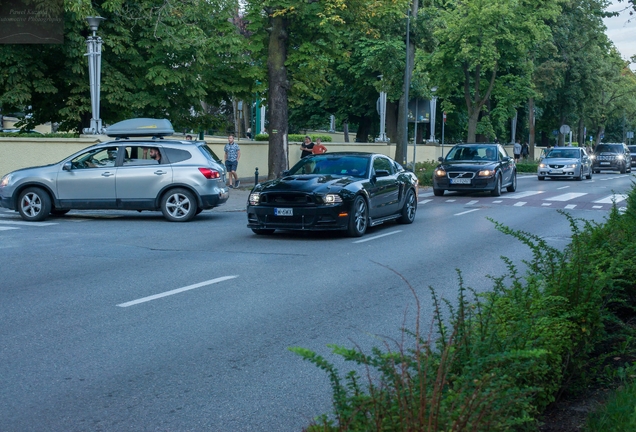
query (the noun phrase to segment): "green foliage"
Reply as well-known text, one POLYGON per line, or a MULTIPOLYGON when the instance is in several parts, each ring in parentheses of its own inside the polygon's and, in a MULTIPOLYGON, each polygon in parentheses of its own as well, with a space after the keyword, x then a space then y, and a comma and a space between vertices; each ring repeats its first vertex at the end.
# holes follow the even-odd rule
POLYGON ((438 165, 440 163, 433 161, 427 161, 425 162, 420 162, 416 163, 414 172, 418 178, 420 186, 432 186, 433 182, 432 181, 434 170, 438 165))
MULTIPOLYGON (((520 276, 516 264, 503 256, 508 272, 502 277, 489 276, 494 286, 488 293, 478 294, 465 285, 459 271, 459 295, 455 303, 440 299, 431 287, 437 333, 426 338, 420 332, 418 316, 414 330, 404 329, 402 342, 384 342, 384 349, 373 348, 369 355, 356 348, 331 346, 332 352, 366 370, 366 377, 353 370, 342 376, 331 362, 311 351, 300 348, 290 349, 328 373, 333 391, 334 411, 332 416, 321 416, 309 427, 308 431, 397 431, 410 430, 445 431, 453 430, 486 431, 518 430, 532 427, 536 416, 555 400, 557 394, 588 378, 588 368, 598 357, 605 358, 600 347, 615 340, 617 334, 633 336, 633 332, 622 330, 636 313, 636 188, 629 193, 627 212, 620 213, 614 208, 605 224, 600 224, 578 219, 562 212, 569 222, 572 234, 571 243, 562 250, 549 246, 544 239, 531 233, 511 229, 494 221, 496 229, 515 238, 530 249, 533 258, 524 262, 527 272, 520 276)), ((634 409, 635 392, 626 399, 630 409, 617 416, 628 417, 628 426, 636 416, 634 409)), ((636 373, 629 364, 615 372, 624 378, 636 373)), ((604 421, 615 414, 602 414, 598 416, 604 421)), ((629 430, 633 429, 593 429, 589 430, 629 430)))
POLYGON ((8 133, 0 132, 0 137, 6 137, 29 138, 78 138, 80 134, 72 133, 50 133, 46 134, 36 133, 8 133))
MULTIPOLYGON (((329 135, 309 134, 313 143, 319 137, 323 143, 328 142, 332 142, 333 138, 329 135)), ((305 135, 303 134, 288 134, 288 142, 303 142, 305 135)), ((269 134, 258 134, 253 138, 257 141, 269 141, 269 134)))
POLYGON ((518 173, 529 173, 536 174, 538 170, 538 162, 523 161, 525 162, 520 162, 515 164, 518 173))
POLYGON ((585 426, 584 430, 588 432, 631 432, 636 430, 636 382, 631 379, 625 386, 621 388, 614 394, 610 398, 600 409, 590 415, 585 426))

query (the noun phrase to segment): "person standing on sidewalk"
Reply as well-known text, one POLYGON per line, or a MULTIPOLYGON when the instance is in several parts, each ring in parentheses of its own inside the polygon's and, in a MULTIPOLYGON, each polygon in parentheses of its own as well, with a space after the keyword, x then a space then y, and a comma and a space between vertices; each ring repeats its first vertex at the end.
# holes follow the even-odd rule
POLYGON ((313 151, 314 144, 312 141, 310 136, 305 136, 304 140, 304 144, 303 142, 300 147, 302 152, 301 155, 301 159, 312 154, 312 149, 313 151))
POLYGON ((234 135, 230 134, 228 137, 228 143, 224 146, 225 158, 225 164, 229 177, 229 188, 237 188, 240 186, 240 182, 236 173, 237 168, 240 157, 240 148, 234 140, 234 135))

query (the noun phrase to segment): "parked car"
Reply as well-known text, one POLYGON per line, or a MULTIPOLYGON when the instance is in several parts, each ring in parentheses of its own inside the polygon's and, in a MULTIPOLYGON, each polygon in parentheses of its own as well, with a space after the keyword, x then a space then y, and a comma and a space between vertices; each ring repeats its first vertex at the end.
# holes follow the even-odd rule
POLYGON ((598 173, 602 170, 620 171, 622 173, 631 172, 631 155, 627 146, 623 143, 602 143, 597 145, 592 156, 593 164, 592 168, 594 173, 598 173))
POLYGON ((628 148, 630 152, 631 162, 631 167, 632 167, 636 166, 636 145, 629 145, 628 148))
POLYGON ((516 167, 514 161, 507 153, 503 146, 499 144, 462 144, 453 146, 445 158, 439 157, 440 164, 436 167, 433 176, 433 191, 435 196, 442 196, 446 190, 451 191, 471 192, 480 191, 488 191, 494 196, 499 196, 505 186, 508 192, 514 192, 517 186, 516 167))
POLYGON ((50 214, 62 215, 73 209, 92 209, 161 210, 165 218, 171 221, 188 221, 203 210, 218 206, 228 201, 229 191, 225 184, 225 167, 204 142, 159 139, 174 133, 169 120, 133 119, 117 123, 106 130, 107 135, 118 139, 91 146, 64 159, 59 163, 14 171, 4 176, 0 181, 0 206, 18 211, 23 219, 29 221, 41 221, 50 214))
POLYGON ((543 180, 546 178, 565 178, 569 177, 578 180, 582 180, 584 175, 588 179, 592 179, 592 161, 583 148, 575 147, 555 147, 543 158, 538 167, 537 175, 539 180, 543 180))
POLYGON ((364 235, 368 227, 395 220, 408 225, 413 222, 416 214, 418 181, 415 175, 390 158, 380 154, 356 152, 331 152, 326 154, 308 156, 302 159, 280 178, 258 184, 252 190, 249 196, 247 211, 248 226, 255 234, 271 234, 276 230, 342 230, 355 237, 364 235))

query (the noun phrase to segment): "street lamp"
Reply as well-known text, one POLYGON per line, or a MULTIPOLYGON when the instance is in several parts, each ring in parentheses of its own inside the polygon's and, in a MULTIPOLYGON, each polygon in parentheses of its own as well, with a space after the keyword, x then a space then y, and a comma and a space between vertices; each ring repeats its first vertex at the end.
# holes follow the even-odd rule
POLYGON ((96 35, 99 25, 106 18, 99 17, 86 17, 92 35, 88 36, 86 41, 87 47, 87 53, 89 69, 89 77, 91 98, 92 116, 89 128, 86 128, 82 131, 86 134, 99 134, 103 133, 102 121, 100 118, 100 92, 101 70, 101 53, 102 39, 96 35))
MULTIPOLYGON (((388 142, 388 140, 385 132, 386 118, 386 110, 387 94, 385 91, 381 91, 380 96, 377 102, 377 110, 380 117, 380 130, 379 137, 374 141, 379 142, 388 142)), ((382 82, 383 78, 383 74, 378 76, 382 82)))
POLYGON ((436 106, 437 96, 434 96, 437 90, 437 86, 431 88, 431 92, 432 96, 430 103, 430 129, 431 133, 430 140, 431 142, 435 142, 435 130, 436 110, 436 106))

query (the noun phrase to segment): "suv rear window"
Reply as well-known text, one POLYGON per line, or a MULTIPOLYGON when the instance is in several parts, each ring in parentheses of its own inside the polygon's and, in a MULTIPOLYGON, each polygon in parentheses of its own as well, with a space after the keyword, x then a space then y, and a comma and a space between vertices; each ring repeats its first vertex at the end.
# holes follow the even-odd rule
POLYGON ((206 145, 208 144, 203 144, 198 146, 198 147, 206 157, 210 158, 214 161, 217 162, 221 162, 221 159, 206 145))
POLYGON ((191 158, 192 156, 188 151, 184 150, 167 147, 162 148, 171 164, 187 160, 191 158))
POLYGON ((600 152, 622 153, 623 149, 621 145, 620 145, 599 144, 596 148, 595 152, 599 153, 600 152))

